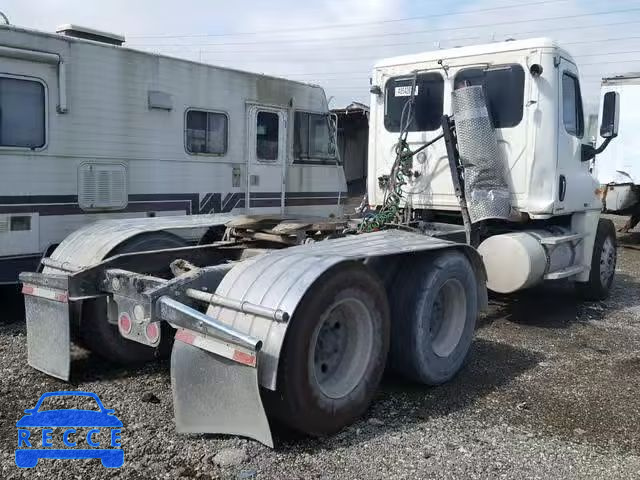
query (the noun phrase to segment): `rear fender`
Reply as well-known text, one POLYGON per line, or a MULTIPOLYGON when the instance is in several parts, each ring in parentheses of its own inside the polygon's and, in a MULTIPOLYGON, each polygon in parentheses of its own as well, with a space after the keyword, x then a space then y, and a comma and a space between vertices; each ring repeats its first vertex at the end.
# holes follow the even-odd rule
POLYGON ((240 263, 225 276, 216 290, 216 294, 239 301, 246 301, 292 313, 289 322, 281 322, 212 305, 208 308, 207 315, 243 334, 249 335, 263 342, 262 350, 258 353, 260 365, 258 376, 260 385, 271 390, 276 389, 278 367, 280 354, 290 322, 295 321, 295 310, 305 294, 319 277, 333 266, 346 261, 376 262, 383 266, 385 257, 395 260, 404 255, 427 254, 432 251, 454 248, 461 249, 470 260, 478 277, 480 305, 486 306, 486 275, 479 255, 472 247, 416 233, 393 230, 388 230, 314 243, 276 251, 240 263))

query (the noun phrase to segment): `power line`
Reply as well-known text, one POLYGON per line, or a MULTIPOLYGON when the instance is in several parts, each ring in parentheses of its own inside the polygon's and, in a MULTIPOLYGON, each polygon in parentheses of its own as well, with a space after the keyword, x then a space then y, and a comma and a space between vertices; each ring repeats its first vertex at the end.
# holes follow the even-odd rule
MULTIPOLYGON (((320 58, 316 57, 312 58, 292 57, 280 57, 275 51, 273 56, 260 58, 244 59, 242 63, 271 63, 275 62, 280 63, 312 63, 321 61, 328 62, 348 62, 361 61, 380 60, 382 56, 378 55, 347 57, 324 57, 320 58)), ((633 36, 631 37, 623 37, 604 39, 600 39, 584 41, 568 42, 563 43, 563 45, 575 45, 582 44, 601 43, 615 41, 621 41, 640 39, 640 36, 633 36)), ((617 52, 605 52, 599 54, 601 55, 608 55, 618 53, 617 52)), ((573 55, 574 58, 579 58, 584 55, 573 55)), ((208 54, 208 52, 203 51, 202 54, 208 54)), ((408 55, 416 54, 415 52, 408 55)))
POLYGON ((591 57, 605 55, 618 55, 623 54, 640 53, 640 50, 628 50, 626 51, 622 51, 606 52, 587 54, 579 55, 575 55, 572 57, 576 58, 591 57))
MULTIPOLYGON (((309 71, 301 72, 290 72, 281 74, 281 75, 294 76, 307 76, 324 75, 328 74, 333 75, 337 75, 366 74, 371 72, 368 70, 366 71, 335 71, 307 72, 309 71)), ((640 37, 619 37, 621 38, 616 38, 593 40, 574 42, 560 42, 561 45, 574 44, 580 44, 612 41, 625 40, 631 40, 640 38, 640 37)), ((599 27, 623 25, 640 22, 637 19, 632 21, 611 23, 607 24, 601 24, 599 27)), ((591 28, 595 26, 589 25, 590 26, 570 27, 563 29, 563 31, 576 29, 591 28)), ((535 31, 528 31, 526 32, 521 32, 522 34, 535 33, 535 31)), ((417 41, 410 44, 418 43, 417 41)))
POLYGON ((568 42, 563 42, 563 45, 573 45, 586 44, 603 42, 618 41, 635 40, 640 39, 640 36, 632 36, 630 37, 621 37, 601 39, 591 40, 578 41, 568 42))
POLYGON ((334 74, 361 74, 364 72, 360 71, 352 71, 348 72, 308 72, 290 73, 286 73, 282 75, 301 76, 306 76, 322 74, 327 74, 325 73, 334 74))
MULTIPOLYGON (((443 39, 438 41, 434 39, 430 40, 382 44, 374 45, 378 47, 403 46, 421 44, 431 43, 450 42, 481 39, 481 36, 468 36, 466 37, 459 37, 443 39)), ((230 50, 226 49, 218 51, 214 50, 199 50, 196 45, 185 45, 185 47, 196 48, 190 52, 197 53, 201 51, 204 53, 222 53, 226 54, 259 53, 271 53, 274 51, 270 49, 250 50, 230 50)), ((298 52, 302 52, 312 50, 323 50, 327 48, 326 46, 313 46, 302 49, 294 49, 298 52)), ((352 49, 362 49, 365 45, 348 45, 341 48, 352 49)), ((180 45, 168 45, 169 47, 176 48, 183 47, 180 45)), ((221 45, 223 44, 211 44, 211 46, 221 45)), ((636 20, 634 23, 640 22, 640 20, 636 20)), ((201 46, 209 46, 204 44, 201 46)), ((165 45, 157 45, 161 47, 165 45)), ((366 37, 358 37, 361 38, 368 38, 366 37)))
MULTIPOLYGON (((604 39, 580 41, 568 42, 560 42, 560 46, 569 45, 574 45, 615 41, 625 40, 623 41, 632 40, 636 40, 640 39, 640 36, 633 36, 631 37, 623 37, 604 39)), ((223 54, 234 54, 240 52, 213 52, 204 50, 199 53, 210 55, 223 54)), ((410 43, 406 43, 383 45, 378 46, 380 47, 388 47, 402 45, 416 45, 423 42, 411 42, 410 43)), ((371 59, 373 58, 378 59, 382 57, 379 55, 374 57, 350 57, 347 59, 371 59)), ((262 51, 258 53, 268 53, 278 55, 280 54, 278 52, 270 51, 262 51)), ((601 54, 609 54, 624 53, 626 52, 602 52, 601 54)), ((585 55, 572 55, 575 57, 587 56, 585 55)), ((280 53, 285 56, 288 52, 284 52, 280 53)), ((635 51, 631 51, 627 53, 635 53, 635 51)), ((593 54, 594 57, 600 54, 594 54, 593 54)), ((241 52, 245 54, 249 52, 241 52)), ((298 53, 305 53, 303 52, 295 52, 298 53)))
MULTIPOLYGON (((350 39, 373 38, 435 32, 461 30, 517 24, 542 21, 547 21, 562 20, 616 14, 635 12, 640 11, 639 7, 619 10, 595 12, 576 15, 553 16, 523 20, 513 20, 501 22, 470 25, 458 27, 430 28, 432 29, 407 32, 391 32, 368 35, 343 36, 332 39, 331 41, 340 41, 350 39)), ((293 40, 297 43, 313 43, 322 42, 327 43, 327 39, 309 39, 303 40, 287 39, 285 40, 270 40, 246 42, 220 42, 208 44, 139 44, 130 44, 138 46, 197 46, 240 45, 288 44, 293 40)))
MULTIPOLYGON (((640 20, 629 20, 631 21, 616 22, 592 25, 586 25, 563 28, 562 31, 587 29, 626 25, 640 23, 640 20)), ((224 54, 229 53, 237 54, 240 53, 273 53, 273 50, 268 49, 254 50, 231 50, 225 49, 220 51, 210 50, 199 50, 194 46, 195 50, 190 51, 196 54, 200 52, 209 54, 218 53, 224 54)), ((408 46, 417 45, 439 43, 434 39, 430 40, 377 44, 376 47, 408 46)), ((507 33, 501 34, 501 36, 508 37, 538 33, 557 31, 559 28, 547 28, 533 30, 507 33)), ((479 39, 483 37, 477 36, 471 37, 460 37, 448 38, 439 40, 445 42, 452 42, 479 39)), ((316 47, 309 47, 299 50, 295 48, 296 52, 303 52, 311 50, 324 50, 327 46, 318 46, 316 47)), ((364 46, 358 45, 349 45, 341 48, 348 49, 360 49, 364 46)), ((170 47, 181 47, 176 45, 170 47)), ((191 47, 189 44, 184 47, 191 47)))
POLYGON ((132 38, 187 38, 220 37, 239 36, 267 34, 289 32, 304 32, 318 30, 325 30, 387 24, 410 21, 438 18, 447 16, 462 15, 495 11, 499 11, 507 9, 556 3, 562 3, 569 0, 539 0, 539 1, 486 8, 469 10, 462 12, 450 12, 408 17, 396 19, 349 23, 334 25, 321 25, 283 29, 228 33, 206 34, 169 34, 139 35, 129 36, 132 38))
POLYGON ((638 63, 640 66, 640 59, 636 59, 634 60, 629 60, 619 61, 621 60, 611 61, 598 62, 588 63, 580 63, 579 65, 580 67, 587 66, 594 66, 607 64, 632 63, 638 63))

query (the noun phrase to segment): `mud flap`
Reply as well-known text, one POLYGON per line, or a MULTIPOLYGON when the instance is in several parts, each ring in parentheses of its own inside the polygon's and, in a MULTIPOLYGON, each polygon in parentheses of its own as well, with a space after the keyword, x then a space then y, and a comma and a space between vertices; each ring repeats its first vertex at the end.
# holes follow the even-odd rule
POLYGON ((25 302, 25 309, 27 333, 28 364, 34 368, 54 377, 67 381, 70 376, 70 305, 65 291, 28 284, 24 284, 23 291, 25 302))
POLYGON ((273 447, 272 435, 259 392, 257 358, 255 353, 238 351, 224 343, 194 335, 185 330, 178 330, 171 357, 171 377, 175 419, 178 433, 210 433, 239 435, 255 439, 268 446, 273 447))

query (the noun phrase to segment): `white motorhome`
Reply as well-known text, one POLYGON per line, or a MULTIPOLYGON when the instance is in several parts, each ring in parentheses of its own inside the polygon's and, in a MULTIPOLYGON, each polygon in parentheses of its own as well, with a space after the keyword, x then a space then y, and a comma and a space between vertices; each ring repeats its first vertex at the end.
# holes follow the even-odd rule
POLYGON ((640 73, 629 73, 602 79, 601 98, 601 104, 607 92, 617 92, 620 96, 620 130, 618 140, 596 157, 593 168, 594 173, 602 186, 605 211, 617 214, 631 215, 630 219, 623 228, 623 232, 634 228, 640 221, 640 138, 635 130, 640 127, 640 77, 640 73))
POLYGON ((341 214, 341 198, 346 190, 345 179, 335 151, 334 135, 324 91, 318 86, 198 63, 121 47, 124 37, 69 25, 59 28, 56 35, 2 24, 0 36, 0 283, 16 283, 18 271, 35 270, 42 255, 81 225, 101 219, 221 212, 281 213, 303 215, 341 214))

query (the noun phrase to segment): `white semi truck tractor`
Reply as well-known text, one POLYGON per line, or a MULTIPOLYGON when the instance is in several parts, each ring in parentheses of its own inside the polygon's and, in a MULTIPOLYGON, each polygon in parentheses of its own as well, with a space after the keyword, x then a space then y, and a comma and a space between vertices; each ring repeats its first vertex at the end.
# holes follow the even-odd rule
MULTIPOLYGON (((171 375, 177 431, 239 434, 273 445, 269 421, 278 421, 309 435, 328 435, 355 421, 369 407, 386 366, 414 381, 432 386, 448 381, 462 368, 473 338, 477 315, 487 304, 487 289, 502 293, 515 292, 549 280, 567 279, 588 299, 605 299, 612 284, 616 260, 616 239, 611 221, 601 219, 598 186, 589 171, 589 162, 600 150, 586 143, 578 69, 570 54, 551 40, 533 39, 436 51, 384 60, 375 65, 372 77, 368 191, 370 210, 359 220, 303 218, 193 216, 184 218, 100 222, 71 234, 43 263, 43 272, 22 274, 27 320, 28 361, 34 368, 66 380, 71 374, 70 342, 80 343, 116 362, 140 361, 171 352, 171 375), (197 245, 135 248, 135 238, 192 238, 195 231, 205 231, 197 245), (224 229, 222 238, 205 233, 224 229)), ((617 134, 617 94, 606 98, 601 133, 607 143, 617 134)))

